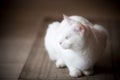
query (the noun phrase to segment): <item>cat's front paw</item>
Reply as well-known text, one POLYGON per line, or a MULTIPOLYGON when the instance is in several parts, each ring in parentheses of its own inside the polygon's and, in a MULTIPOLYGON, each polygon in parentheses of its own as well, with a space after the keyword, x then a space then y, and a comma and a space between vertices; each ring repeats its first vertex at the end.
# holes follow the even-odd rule
POLYGON ((78 69, 72 69, 69 74, 70 74, 71 77, 78 77, 82 76, 82 74, 80 70, 78 69))
POLYGON ((56 61, 56 67, 58 68, 62 68, 66 67, 65 63, 61 60, 57 60, 59 61, 56 61))
POLYGON ((95 72, 92 70, 87 70, 83 71, 83 74, 87 76, 89 76, 93 74, 95 72))

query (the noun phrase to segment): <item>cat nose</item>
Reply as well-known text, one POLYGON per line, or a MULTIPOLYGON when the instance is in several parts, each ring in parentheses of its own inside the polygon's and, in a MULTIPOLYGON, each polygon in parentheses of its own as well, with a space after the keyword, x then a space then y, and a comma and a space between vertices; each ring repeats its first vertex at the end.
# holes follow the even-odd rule
POLYGON ((59 42, 60 46, 62 43, 63 42, 59 42))

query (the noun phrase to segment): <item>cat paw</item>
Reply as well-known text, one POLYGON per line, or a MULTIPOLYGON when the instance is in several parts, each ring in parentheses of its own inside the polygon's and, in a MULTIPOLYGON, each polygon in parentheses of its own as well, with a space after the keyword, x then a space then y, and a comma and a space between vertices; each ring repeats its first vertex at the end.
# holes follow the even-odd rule
POLYGON ((71 77, 78 77, 82 76, 82 74, 80 70, 78 69, 75 69, 71 70, 69 74, 70 74, 71 77))
POLYGON ((87 76, 89 76, 93 74, 95 72, 92 70, 87 70, 83 71, 83 74, 87 76))
POLYGON ((64 62, 62 61, 57 61, 56 63, 56 67, 59 68, 64 68, 65 66, 64 62))

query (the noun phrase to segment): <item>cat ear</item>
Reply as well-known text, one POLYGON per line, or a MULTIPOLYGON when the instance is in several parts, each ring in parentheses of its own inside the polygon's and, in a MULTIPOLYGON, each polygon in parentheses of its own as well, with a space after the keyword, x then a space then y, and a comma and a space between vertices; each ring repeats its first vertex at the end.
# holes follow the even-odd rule
POLYGON ((69 17, 64 14, 63 15, 64 20, 70 21, 71 19, 69 17))
POLYGON ((73 21, 75 20, 73 20, 64 14, 63 15, 64 20, 66 20, 70 25, 73 21))
POLYGON ((79 34, 86 32, 85 31, 85 26, 83 24, 79 23, 75 28, 74 31, 79 34))

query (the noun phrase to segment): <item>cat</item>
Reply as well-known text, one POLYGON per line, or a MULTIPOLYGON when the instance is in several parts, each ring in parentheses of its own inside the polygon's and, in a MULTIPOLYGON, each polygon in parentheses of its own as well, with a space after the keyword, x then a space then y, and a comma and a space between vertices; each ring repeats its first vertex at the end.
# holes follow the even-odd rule
POLYGON ((61 68, 66 66, 67 67, 69 71, 69 75, 72 77, 78 77, 84 75, 92 75, 94 72, 93 68, 95 64, 100 58, 104 53, 106 49, 108 41, 109 34, 108 33, 106 29, 102 26, 97 24, 93 24, 89 21, 83 17, 81 16, 71 16, 69 17, 65 15, 63 15, 63 20, 60 22, 57 21, 52 23, 48 25, 48 29, 47 29, 44 41, 45 43, 45 47, 51 60, 55 61, 56 65, 57 68, 61 68))

